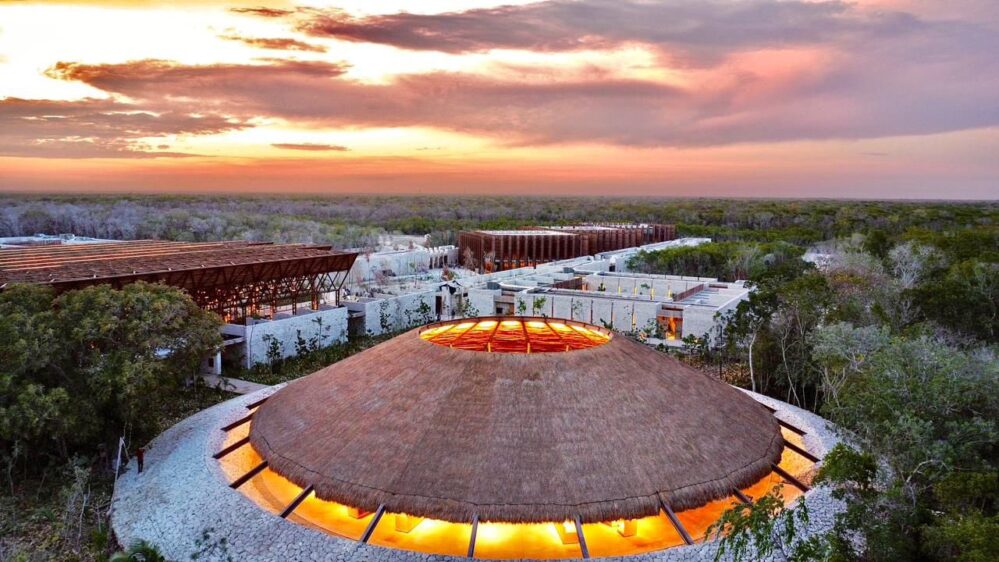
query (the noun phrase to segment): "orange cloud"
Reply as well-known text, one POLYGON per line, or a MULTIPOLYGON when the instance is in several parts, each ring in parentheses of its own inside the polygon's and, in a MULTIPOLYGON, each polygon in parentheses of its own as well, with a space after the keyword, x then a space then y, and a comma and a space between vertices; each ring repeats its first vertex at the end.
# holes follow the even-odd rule
POLYGON ((306 151, 316 151, 320 152, 325 151, 335 151, 340 152, 349 151, 350 149, 344 146, 338 145, 311 143, 272 143, 271 146, 282 149, 306 151))
POLYGON ((327 51, 324 46, 305 42, 291 38, 268 38, 246 37, 235 35, 220 35, 222 39, 238 41, 251 46, 264 49, 277 50, 314 52, 323 53, 327 51))

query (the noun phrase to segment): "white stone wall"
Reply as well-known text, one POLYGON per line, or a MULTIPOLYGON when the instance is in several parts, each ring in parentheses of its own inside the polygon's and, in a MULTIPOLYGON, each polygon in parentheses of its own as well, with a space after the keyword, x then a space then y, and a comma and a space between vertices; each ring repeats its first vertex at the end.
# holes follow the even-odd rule
POLYGON ((351 269, 348 279, 351 284, 371 282, 375 280, 376 272, 386 270, 393 272, 397 276, 406 276, 425 272, 431 268, 431 258, 438 258, 434 261, 445 261, 450 265, 456 264, 457 248, 453 246, 443 246, 431 248, 416 248, 412 250, 391 251, 359 255, 351 269))
MULTIPOLYGON (((714 315, 716 311, 712 309, 703 307, 686 307, 683 312, 683 317, 682 336, 685 337, 692 335, 697 337, 710 336, 714 329, 715 324, 714 315)), ((676 342, 678 346, 681 342, 676 342)))
POLYGON ((356 312, 363 312, 365 322, 364 329, 369 334, 374 335, 401 330, 436 321, 436 297, 439 293, 435 290, 429 290, 400 296, 390 295, 382 295, 378 297, 361 299, 356 302, 348 302, 344 305, 350 310, 356 312), (421 312, 421 302, 426 305, 421 312))
POLYGON ((580 265, 574 268, 575 271, 579 273, 592 272, 604 272, 609 271, 611 263, 609 260, 600 259, 580 265))
POLYGON ((348 309, 344 307, 332 307, 314 312, 310 311, 293 316, 279 316, 273 320, 258 320, 244 327, 235 326, 242 329, 245 335, 244 358, 246 367, 270 361, 268 354, 272 341, 277 342, 281 358, 297 355, 296 344, 300 336, 307 342, 315 341, 319 348, 346 341, 348 309))
POLYGON ((536 298, 545 298, 544 309, 536 314, 557 318, 562 318, 591 323, 598 326, 608 326, 613 324, 614 329, 624 332, 643 329, 656 319, 660 302, 626 299, 614 299, 598 296, 554 294, 550 293, 534 293, 526 291, 516 294, 516 303, 524 303, 527 315, 535 315, 533 304, 536 298))
POLYGON ((378 312, 378 307, 379 299, 362 298, 357 301, 349 301, 344 303, 346 308, 352 313, 359 312, 363 314, 364 322, 363 331, 368 334, 376 335, 381 333, 381 329, 378 312))
POLYGON ((483 316, 490 316, 495 314, 496 307, 495 298, 502 293, 499 289, 471 288, 467 290, 467 298, 471 306, 476 310, 478 315, 483 316))
POLYGON ((379 303, 378 312, 380 325, 382 314, 386 316, 391 327, 391 331, 401 330, 428 323, 436 320, 436 291, 427 291, 419 293, 398 296, 387 299, 383 303, 379 303), (421 303, 425 303, 424 312, 420 312, 421 303))
POLYGON ((652 276, 646 277, 635 274, 636 276, 623 277, 595 275, 587 275, 584 280, 589 290, 594 291, 603 283, 608 295, 629 296, 639 295, 652 296, 657 300, 664 301, 670 293, 678 294, 700 284, 704 284, 715 281, 714 279, 690 277, 670 276, 652 276))
POLYGON ((748 293, 734 296, 731 300, 716 308, 701 306, 687 306, 683 312, 684 323, 683 328, 683 336, 692 335, 699 337, 704 337, 706 333, 711 343, 716 336, 716 326, 720 323, 716 316, 720 314, 720 318, 724 318, 728 312, 733 311, 739 303, 748 298, 748 293))

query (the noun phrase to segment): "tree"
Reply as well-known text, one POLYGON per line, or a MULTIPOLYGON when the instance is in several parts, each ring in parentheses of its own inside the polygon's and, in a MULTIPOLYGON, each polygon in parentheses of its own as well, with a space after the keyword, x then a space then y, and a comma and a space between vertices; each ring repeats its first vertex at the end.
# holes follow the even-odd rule
POLYGON ((540 296, 542 297, 534 297, 532 300, 532 314, 536 316, 544 314, 544 308, 547 300, 546 297, 540 296))
POLYGON ((954 264, 938 279, 921 287, 919 291, 923 309, 929 317, 970 336, 993 343, 999 342, 999 263, 987 263, 972 259, 954 264))
POLYGON ((839 396, 842 388, 854 377, 861 373, 866 361, 888 344, 889 338, 887 330, 881 327, 873 326, 856 328, 847 322, 818 327, 815 332, 812 354, 819 367, 821 375, 821 389, 824 402, 831 402, 834 407, 840 405, 839 396))
MULTIPOLYGON (((864 536, 864 560, 939 559, 991 560, 999 554, 999 544, 995 539, 999 501, 996 453, 999 443, 999 362, 992 356, 953 349, 925 337, 911 339, 896 338, 866 360, 844 384, 838 403, 827 403, 826 414, 852 435, 863 452, 841 447, 827 455, 817 481, 837 485, 836 495, 847 502, 847 510, 839 516, 833 534, 823 539, 827 547, 848 543, 850 535, 864 536)), ((846 557, 850 552, 838 549, 846 557)))
POLYGON ((463 255, 463 259, 462 264, 464 268, 468 270, 475 271, 477 265, 477 261, 471 248, 465 248, 463 255))
POLYGON ((728 555, 734 560, 765 559, 771 556, 775 550, 780 552, 786 560, 794 551, 799 540, 799 529, 809 524, 809 513, 806 505, 802 502, 793 508, 786 507, 781 494, 782 485, 778 485, 765 495, 748 504, 740 503, 723 513, 721 517, 709 527, 707 534, 721 539, 715 557, 716 562, 723 559, 728 555))
POLYGON ((817 382, 817 370, 812 359, 812 333, 824 319, 831 297, 831 292, 825 278, 817 273, 809 273, 784 284, 776 297, 776 306, 770 322, 771 330, 779 356, 777 370, 787 383, 785 400, 803 407, 807 406, 807 390, 817 382))
POLYGON ((143 432, 154 424, 157 412, 169 405, 172 393, 196 373, 203 358, 221 347, 220 318, 199 308, 185 293, 169 286, 135 283, 117 291, 105 285, 67 292, 55 298, 50 289, 39 287, 11 287, 0 294, 0 355, 4 360, 0 366, 0 446, 17 442, 28 444, 35 453, 53 453, 65 457, 70 449, 101 443, 112 443, 127 429, 143 432))

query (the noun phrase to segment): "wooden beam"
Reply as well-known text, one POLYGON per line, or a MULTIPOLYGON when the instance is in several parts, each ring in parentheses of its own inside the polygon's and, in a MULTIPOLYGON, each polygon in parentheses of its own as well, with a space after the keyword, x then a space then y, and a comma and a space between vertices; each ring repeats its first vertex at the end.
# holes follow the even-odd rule
POLYGON ((489 337, 487 341, 487 350, 490 351, 492 350, 492 343, 496 333, 501 325, 501 320, 497 319, 495 325, 493 329, 490 333, 489 337))
POLYGON ((310 485, 303 490, 281 513, 280 518, 286 518, 313 492, 314 486, 310 485))
POLYGON ((660 494, 659 498, 661 506, 674 527, 681 536, 686 544, 690 545, 694 544, 693 539, 678 519, 669 505, 660 494))
POLYGON ((237 441, 214 454, 213 457, 215 460, 220 459, 225 456, 246 444, 250 441, 248 436, 237 441))
POLYGON ((250 412, 250 414, 244 417, 221 428, 223 431, 227 432, 248 422, 251 420, 254 414, 250 412))
POLYGON ((230 484, 230 488, 237 489, 265 469, 268 465, 267 461, 263 461, 248 472, 230 484))
POLYGON ((582 557, 589 560, 590 556, 588 549, 582 529, 581 519, 577 514, 574 519, 575 526, 576 532, 579 542, 580 547, 582 552, 582 557))
POLYGON ((734 495, 744 504, 751 504, 753 501, 740 490, 734 487, 733 491, 734 495))
POLYGON ((384 512, 385 508, 384 504, 380 504, 374 514, 372 519, 369 523, 360 539, 360 542, 365 543, 369 540, 375 528, 379 522, 384 512))
MULTIPOLYGON (((453 347, 459 340, 478 326, 480 322, 475 320, 472 325, 472 326, 465 330, 449 343, 449 347, 453 347)), ((459 322, 456 326, 461 323, 459 322)))
MULTIPOLYGON (((546 327, 560 340, 560 342, 568 348, 569 344, 567 343, 565 339, 556 329, 551 326, 549 321, 547 319, 545 322, 546 327)), ((570 309, 570 317, 571 315, 571 307, 570 309)))
POLYGON ((772 467, 775 472, 785 480, 801 490, 803 492, 808 492, 810 488, 808 486, 776 464, 772 464, 772 467))
POLYGON ((477 530, 479 521, 479 517, 477 513, 473 515, 471 532, 469 544, 467 551, 467 558, 473 558, 474 556, 475 545, 477 534, 477 530))
POLYGON ((793 451, 798 454, 812 462, 819 462, 821 459, 802 448, 786 440, 785 441, 785 446, 793 451))
POLYGON ((801 436, 807 435, 805 431, 794 426, 778 418, 778 423, 782 426, 801 436))

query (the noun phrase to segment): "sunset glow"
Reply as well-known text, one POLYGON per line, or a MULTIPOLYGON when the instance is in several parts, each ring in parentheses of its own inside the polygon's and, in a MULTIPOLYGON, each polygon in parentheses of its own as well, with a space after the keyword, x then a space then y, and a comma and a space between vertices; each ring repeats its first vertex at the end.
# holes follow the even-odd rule
POLYGON ((660 2, 597 0, 521 2, 475 0, 419 2, 268 2, 0 2, 0 191, 342 193, 523 193, 527 194, 945 198, 996 198, 999 172, 999 7, 989 0, 960 0, 941 6, 916 0, 810 1, 665 0, 660 2))

